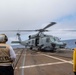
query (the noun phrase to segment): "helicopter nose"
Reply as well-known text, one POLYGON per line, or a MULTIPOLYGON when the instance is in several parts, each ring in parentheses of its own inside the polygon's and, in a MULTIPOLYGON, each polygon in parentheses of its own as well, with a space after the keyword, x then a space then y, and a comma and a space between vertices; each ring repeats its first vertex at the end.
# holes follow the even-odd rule
POLYGON ((64 47, 65 46, 68 44, 64 43, 64 47))

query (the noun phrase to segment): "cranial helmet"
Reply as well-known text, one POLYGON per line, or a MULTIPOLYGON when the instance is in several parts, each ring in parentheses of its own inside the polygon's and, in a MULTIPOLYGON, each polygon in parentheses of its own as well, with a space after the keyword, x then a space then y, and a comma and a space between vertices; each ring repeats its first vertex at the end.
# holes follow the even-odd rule
POLYGON ((7 36, 4 34, 0 34, 0 43, 6 43, 8 40, 7 36))

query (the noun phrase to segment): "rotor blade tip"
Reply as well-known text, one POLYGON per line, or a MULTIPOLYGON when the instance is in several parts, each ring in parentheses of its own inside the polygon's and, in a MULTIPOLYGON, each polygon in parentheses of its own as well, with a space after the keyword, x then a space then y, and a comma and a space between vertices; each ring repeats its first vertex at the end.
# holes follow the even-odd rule
POLYGON ((52 24, 56 24, 56 22, 51 22, 52 24))

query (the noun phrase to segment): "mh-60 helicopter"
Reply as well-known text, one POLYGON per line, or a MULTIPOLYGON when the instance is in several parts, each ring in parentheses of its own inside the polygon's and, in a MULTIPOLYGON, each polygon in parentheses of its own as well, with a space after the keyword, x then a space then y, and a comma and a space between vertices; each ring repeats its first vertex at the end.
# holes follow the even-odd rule
POLYGON ((19 33, 17 33, 17 34, 19 41, 12 41, 12 43, 21 43, 19 44, 26 46, 24 47, 29 47, 31 49, 37 48, 35 49, 40 50, 44 50, 49 51, 53 51, 59 48, 65 48, 66 45, 67 44, 61 41, 60 40, 59 38, 51 35, 47 35, 42 32, 49 31, 45 29, 47 29, 47 28, 57 23, 55 22, 51 22, 51 23, 47 25, 47 26, 42 29, 32 30, 20 30, 21 32, 26 31, 24 32, 29 31, 27 32, 32 31, 38 31, 38 33, 34 35, 29 35, 28 38, 30 39, 23 41, 22 41, 19 33))

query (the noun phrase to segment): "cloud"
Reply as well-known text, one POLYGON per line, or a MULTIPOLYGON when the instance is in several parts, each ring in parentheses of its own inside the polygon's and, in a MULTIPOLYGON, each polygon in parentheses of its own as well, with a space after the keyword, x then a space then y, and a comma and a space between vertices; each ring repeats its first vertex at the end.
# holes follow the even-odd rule
MULTIPOLYGON (((47 29, 65 29, 69 28, 67 29, 73 28, 71 29, 76 29, 76 7, 75 9, 76 5, 76 0, 1 0, 0 3, 0 30, 9 30, 13 29, 11 30, 17 29, 15 30, 26 29, 24 30, 29 29, 37 29, 45 27, 46 25, 52 21, 56 21, 57 23, 57 24, 47 29)), ((7 35, 12 37, 13 36, 15 35, 15 31, 14 33, 12 32, 13 33, 8 32, 10 33, 6 33, 7 35)), ((29 36, 29 33, 22 33, 23 35, 27 34, 26 35, 28 34, 29 36)), ((63 37, 63 34, 62 35, 63 37)))

